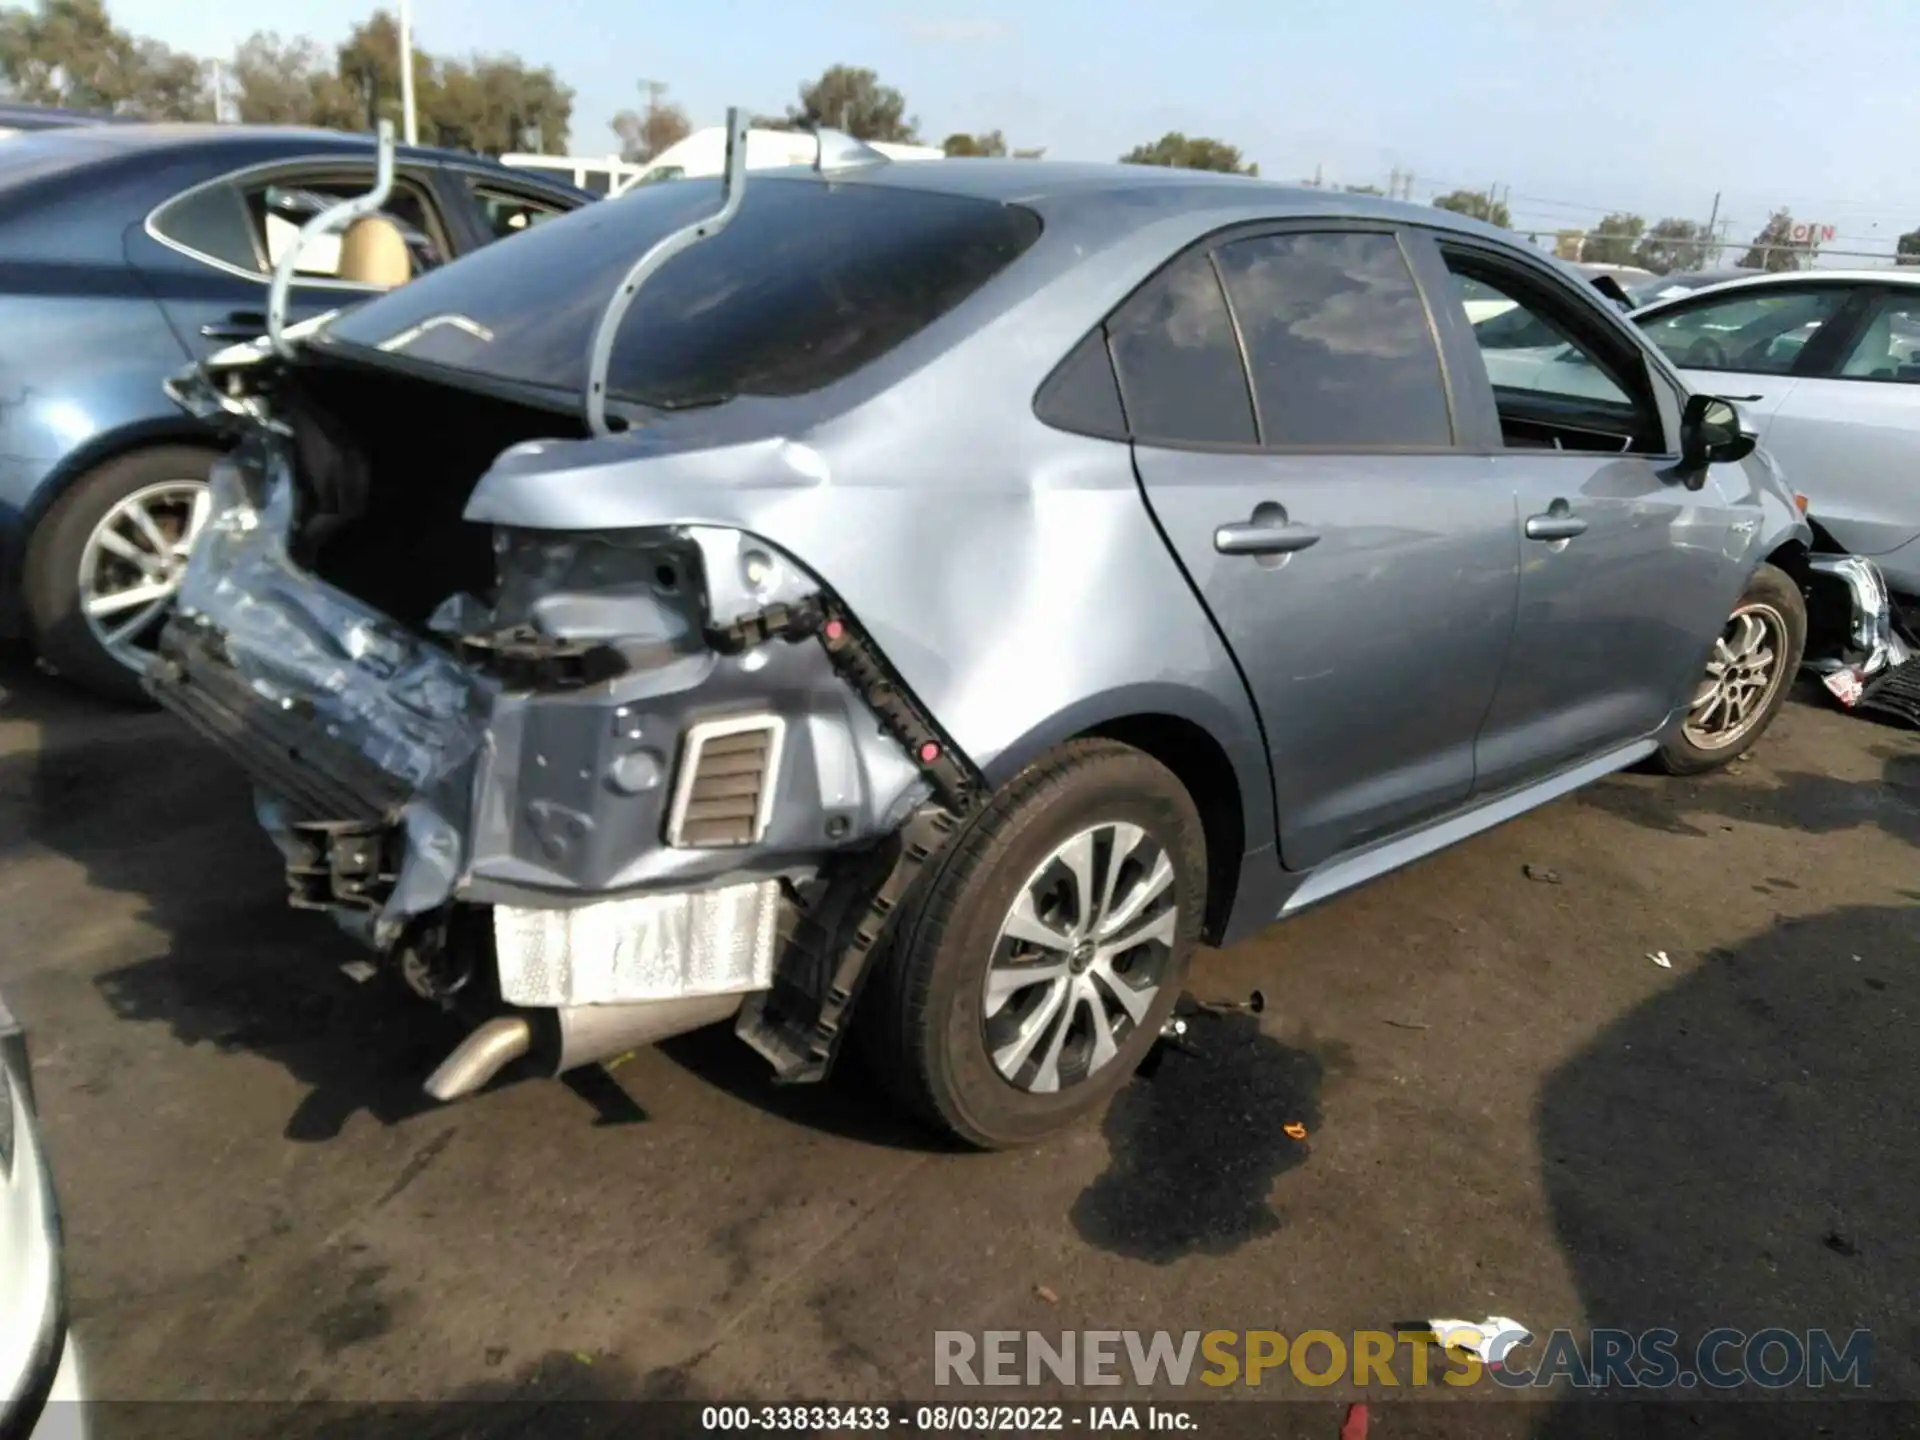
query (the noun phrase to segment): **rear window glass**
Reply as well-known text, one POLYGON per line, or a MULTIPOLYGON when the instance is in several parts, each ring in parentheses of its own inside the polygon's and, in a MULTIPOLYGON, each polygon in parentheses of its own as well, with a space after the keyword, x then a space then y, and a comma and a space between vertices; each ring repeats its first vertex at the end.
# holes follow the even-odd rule
MULTIPOLYGON (((1028 210, 991 201, 885 186, 755 177, 747 185, 741 211, 720 234, 679 254, 647 282, 625 318, 613 349, 608 380, 610 397, 663 408, 714 403, 736 394, 787 395, 813 391, 846 377, 924 328, 1017 258, 1038 236, 1041 222, 1028 210)), ((491 246, 346 313, 330 328, 333 339, 502 379, 578 393, 584 390, 589 340, 608 299, 630 266, 657 240, 717 207, 720 182, 692 178, 677 184, 643 186, 541 225, 509 246, 491 246)))

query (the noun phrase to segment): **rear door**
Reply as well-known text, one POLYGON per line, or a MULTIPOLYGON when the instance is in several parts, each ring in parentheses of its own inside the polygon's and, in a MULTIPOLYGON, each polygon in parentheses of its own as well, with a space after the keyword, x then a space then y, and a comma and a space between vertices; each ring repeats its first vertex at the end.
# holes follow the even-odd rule
POLYGON ((1454 294, 1444 333, 1462 342, 1457 385, 1505 487, 1518 498, 1519 603, 1506 665, 1476 746, 1476 790, 1487 795, 1521 786, 1655 732, 1691 688, 1736 599, 1747 535, 1734 527, 1745 519, 1712 482, 1690 491, 1675 473, 1680 394, 1585 293, 1547 270, 1497 248, 1442 237, 1437 243, 1454 294), (1507 299, 1554 343, 1535 347, 1527 363, 1513 366, 1498 346, 1485 346, 1468 319, 1469 300, 1507 299))
MULTIPOLYGON (((370 190, 374 178, 372 160, 334 157, 254 167, 192 188, 160 205, 128 239, 129 260, 148 283, 183 344, 198 357, 265 333, 267 296, 272 269, 307 219, 335 200, 370 190)), ((404 166, 384 213, 403 229, 416 275, 443 262, 453 252, 449 231, 425 171, 404 166)), ((379 290, 338 279, 339 237, 317 239, 305 252, 289 294, 289 319, 295 321, 352 303, 379 290)))
POLYGON ((1108 331, 1143 489, 1153 513, 1233 652, 1253 695, 1272 752, 1283 861, 1296 871, 1460 805, 1473 784, 1473 738, 1492 695, 1514 615, 1516 553, 1512 499, 1487 460, 1459 447, 1434 329, 1394 229, 1321 225, 1237 234, 1180 255, 1113 316, 1108 331))
POLYGON ((1796 488, 1810 495, 1812 513, 1847 550, 1879 560, 1898 590, 1920 594, 1920 435, 1920 286, 1862 287, 1860 306, 1850 308, 1850 322, 1822 347, 1776 413, 1770 447, 1796 488))

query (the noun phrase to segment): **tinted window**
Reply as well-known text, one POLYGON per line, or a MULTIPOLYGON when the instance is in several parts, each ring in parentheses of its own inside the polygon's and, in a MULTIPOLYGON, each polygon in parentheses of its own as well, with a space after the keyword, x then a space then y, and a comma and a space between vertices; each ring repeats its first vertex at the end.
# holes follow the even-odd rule
POLYGON ((1221 274, 1246 346, 1263 443, 1270 445, 1357 446, 1451 444, 1451 427, 1438 351, 1425 310, 1398 242, 1388 233, 1268 235, 1227 245, 1217 252, 1221 274))
MULTIPOLYGON (((755 176, 747 186, 741 211, 724 231, 674 257, 641 290, 618 333, 609 373, 609 395, 657 407, 710 403, 734 394, 786 395, 809 392, 849 375, 933 322, 1019 256, 1039 236, 1039 218, 1023 208, 963 197, 867 184, 841 185, 755 176)), ((476 326, 433 325, 397 349, 412 358, 576 393, 584 388, 590 336, 615 288, 650 244, 717 208, 720 182, 695 178, 678 184, 642 186, 540 225, 512 245, 485 247, 449 267, 347 313, 331 328, 336 339, 374 347, 439 316, 460 315, 476 326)))
POLYGON ((1864 330, 1839 368, 1841 378, 1920 383, 1920 293, 1880 299, 1864 330))
POLYGON ((169 240, 192 251, 250 271, 259 269, 253 229, 237 190, 223 182, 190 192, 165 205, 154 217, 154 229, 169 240))
POLYGON ((1690 369, 1782 374, 1790 373, 1806 343, 1838 310, 1845 297, 1841 289, 1773 289, 1739 292, 1667 312, 1642 323, 1648 338, 1677 366, 1690 369))
POLYGON ((1194 251, 1160 272, 1109 322, 1112 358, 1117 370, 1129 429, 1135 438, 1146 441, 1254 444, 1257 436, 1246 376, 1225 298, 1210 258, 1194 251))
POLYGON ((562 208, 550 202, 484 184, 473 184, 471 191, 483 223, 494 238, 504 238, 518 234, 542 222, 566 213, 562 208))
POLYGON ((1035 403, 1036 414, 1045 423, 1064 430, 1106 438, 1124 439, 1127 435, 1125 417, 1104 331, 1098 328, 1086 336, 1042 386, 1035 403))

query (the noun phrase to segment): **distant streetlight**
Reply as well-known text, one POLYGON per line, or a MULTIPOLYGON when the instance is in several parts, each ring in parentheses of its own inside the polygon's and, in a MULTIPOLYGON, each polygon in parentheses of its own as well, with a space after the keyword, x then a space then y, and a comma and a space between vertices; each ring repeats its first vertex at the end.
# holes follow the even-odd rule
POLYGON ((418 136, 415 94, 411 15, 411 0, 399 0, 398 36, 404 143, 410 146, 418 145, 418 136))

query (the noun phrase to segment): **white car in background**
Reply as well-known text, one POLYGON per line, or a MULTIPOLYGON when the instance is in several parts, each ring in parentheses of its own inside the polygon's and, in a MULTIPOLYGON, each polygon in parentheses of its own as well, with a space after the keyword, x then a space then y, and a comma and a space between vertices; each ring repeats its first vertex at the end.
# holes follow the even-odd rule
POLYGON ((0 1436, 13 1440, 77 1440, 85 1434, 78 1357, 67 1328, 61 1253, 61 1230, 53 1185, 37 1134, 25 1040, 18 1023, 0 999, 0 1436))
POLYGON ((1920 600, 1920 357, 1920 270, 1787 271, 1732 281, 1642 307, 1632 317, 1695 389, 1737 400, 1749 426, 1811 505, 1811 517, 1841 550, 1873 559, 1896 595, 1920 600))

